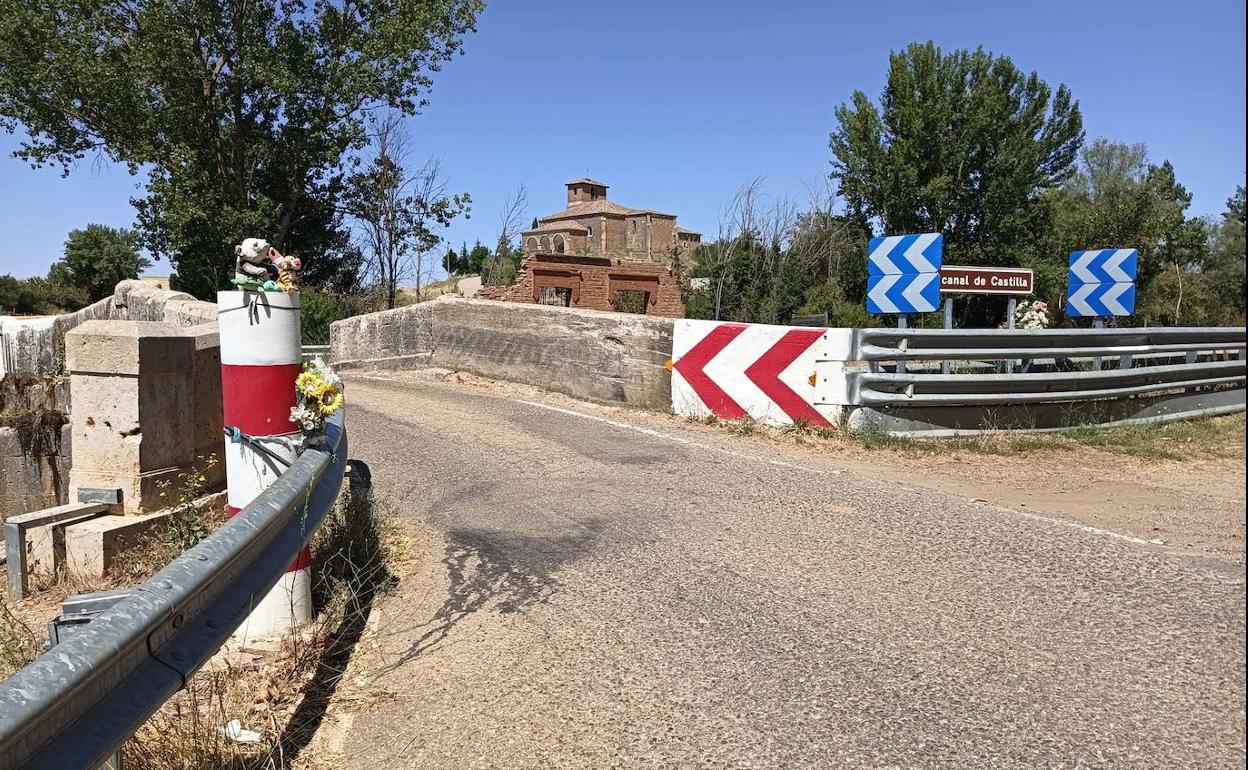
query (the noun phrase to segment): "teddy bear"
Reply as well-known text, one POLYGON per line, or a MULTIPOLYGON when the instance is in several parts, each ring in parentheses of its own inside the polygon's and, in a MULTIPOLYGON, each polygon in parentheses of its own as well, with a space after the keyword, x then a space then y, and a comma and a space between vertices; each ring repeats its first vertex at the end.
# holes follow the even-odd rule
POLYGON ((236 260, 236 274, 232 282, 241 288, 247 289, 276 290, 278 286, 276 281, 280 276, 279 269, 273 260, 274 256, 282 257, 266 240, 258 238, 247 238, 235 246, 236 260))
POLYGON ((301 261, 297 256, 283 255, 272 250, 273 255, 272 260, 278 271, 278 276, 276 282, 278 289, 284 292, 295 292, 299 290, 296 279, 297 273, 302 267, 301 261))

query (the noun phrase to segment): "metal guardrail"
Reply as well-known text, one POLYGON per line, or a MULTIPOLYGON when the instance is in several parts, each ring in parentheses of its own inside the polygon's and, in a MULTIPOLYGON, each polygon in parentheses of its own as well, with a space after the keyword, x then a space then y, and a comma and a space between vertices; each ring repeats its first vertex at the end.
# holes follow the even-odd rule
POLYGON ((898 330, 871 329, 855 330, 850 358, 868 362, 871 370, 849 373, 849 403, 866 406, 934 406, 990 404, 1019 404, 1120 398, 1161 392, 1218 387, 1243 387, 1245 382, 1245 328, 1228 328, 1004 330, 898 330), (1117 359, 1116 368, 1071 371, 999 372, 979 365, 964 373, 951 374, 918 372, 913 367, 900 371, 885 371, 880 362, 971 360, 976 362, 1048 359, 1096 360, 1102 357, 1117 359))
POLYGON ((89 768, 99 764, 205 664, 281 577, 333 506, 344 476, 347 446, 342 410, 327 423, 325 445, 309 448, 263 493, 210 536, 186 552, 78 632, 0 684, 0 768, 16 770, 89 768))
POLYGON ((1003 330, 855 329, 850 360, 876 361, 895 360, 942 360, 975 359, 999 360, 1048 357, 1134 356, 1195 351, 1238 351, 1241 359, 1246 345, 1245 327, 1176 327, 1170 328, 1003 330))
POLYGON ((969 374, 857 373, 850 396, 855 403, 868 406, 903 404, 917 405, 1019 404, 1116 398, 1160 392, 1202 387, 1243 385, 1245 381, 1245 361, 1237 360, 1098 371, 1051 372, 1012 374, 969 374))
POLYGON ((305 345, 301 346, 301 361, 305 363, 311 361, 318 356, 327 359, 331 351, 331 346, 327 344, 323 345, 305 345))
POLYGON ((1244 411, 1246 404, 1246 328, 1141 328, 1006 330, 875 329, 829 330, 827 345, 816 362, 815 405, 840 407, 840 418, 851 431, 878 430, 897 435, 939 436, 986 432, 1060 430, 1076 426, 1105 426, 1160 422, 1244 411))

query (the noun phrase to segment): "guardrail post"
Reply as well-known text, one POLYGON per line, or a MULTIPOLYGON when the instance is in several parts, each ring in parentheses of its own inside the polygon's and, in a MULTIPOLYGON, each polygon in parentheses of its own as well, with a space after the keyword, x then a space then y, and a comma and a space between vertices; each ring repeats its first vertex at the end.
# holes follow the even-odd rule
MULTIPOLYGON (((953 296, 947 296, 944 301, 944 329, 949 330, 953 329, 953 296)), ((950 373, 951 369, 951 365, 950 361, 946 359, 941 362, 941 373, 946 375, 950 373)))
MULTIPOLYGON (((219 291, 218 302, 224 417, 225 429, 233 434, 226 444, 227 508, 232 517, 278 478, 294 457, 299 434, 290 421, 291 408, 295 406, 295 381, 302 368, 300 340, 300 295, 296 292, 219 291), (239 432, 252 440, 244 441, 239 432)), ((238 634, 249 637, 271 636, 312 619, 310 554, 306 547, 271 592, 256 606, 238 634)))
MULTIPOLYGON (((1007 327, 1010 331, 1016 328, 1016 324, 1015 320, 1017 307, 1017 298, 1012 296, 1008 299, 1006 312, 1007 318, 1007 327)), ((1011 375, 1014 371, 1014 360, 1011 358, 1006 360, 1006 373, 1011 375)))
MULTIPOLYGON (((904 313, 897 316, 897 329, 904 329, 908 328, 908 317, 904 313)), ((904 374, 906 371, 906 363, 904 359, 898 358, 895 362, 895 369, 897 374, 904 374)))

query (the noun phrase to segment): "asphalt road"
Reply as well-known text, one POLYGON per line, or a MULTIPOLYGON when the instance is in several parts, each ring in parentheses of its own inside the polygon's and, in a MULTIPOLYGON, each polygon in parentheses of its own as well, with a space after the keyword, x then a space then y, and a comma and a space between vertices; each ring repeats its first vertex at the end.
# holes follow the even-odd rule
POLYGON ((550 399, 525 403, 514 393, 457 385, 355 378, 349 381, 352 454, 370 463, 378 493, 424 532, 422 564, 377 609, 369 678, 393 696, 357 715, 345 743, 351 768, 1232 768, 1245 766, 1245 582, 1242 562, 1197 557, 878 479, 805 452, 737 437, 715 430, 550 399))

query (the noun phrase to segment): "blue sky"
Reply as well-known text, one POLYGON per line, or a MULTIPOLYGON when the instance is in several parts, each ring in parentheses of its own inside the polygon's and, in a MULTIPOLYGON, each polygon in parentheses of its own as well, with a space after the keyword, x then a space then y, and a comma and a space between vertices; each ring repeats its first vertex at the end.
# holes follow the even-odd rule
MULTIPOLYGON (((492 2, 460 56, 437 75, 430 106, 408 126, 420 152, 440 158, 453 190, 472 193, 473 218, 455 224, 446 235, 452 242, 493 239, 503 197, 522 182, 529 189, 529 217, 553 212, 564 205, 563 181, 586 173, 609 183, 614 201, 678 213, 682 225, 713 233, 721 204, 746 180, 762 174, 770 194, 802 197, 827 173, 834 108, 858 88, 875 97, 882 87, 889 51, 931 38, 946 49, 982 45, 1055 84, 1066 83, 1081 104, 1088 136, 1147 143, 1153 160, 1169 159, 1194 197, 1193 213, 1219 213, 1245 173, 1245 4, 1240 0, 1184 2, 932 2, 885 0, 866 2, 650 2, 513 2, 492 2)), ((41 275, 59 254, 67 231, 93 221, 127 227, 135 214, 127 200, 139 190, 125 169, 84 161, 67 180, 51 169, 35 171, 8 156, 17 139, 0 133, 0 274, 41 275)), ((167 263, 157 263, 152 273, 168 273, 167 263)))

